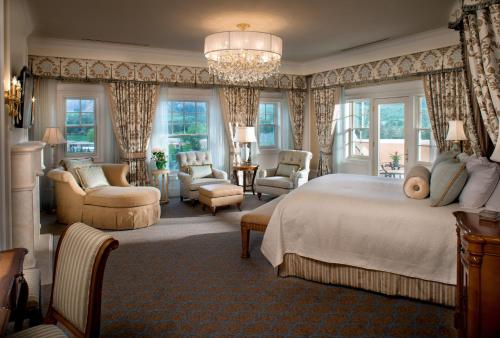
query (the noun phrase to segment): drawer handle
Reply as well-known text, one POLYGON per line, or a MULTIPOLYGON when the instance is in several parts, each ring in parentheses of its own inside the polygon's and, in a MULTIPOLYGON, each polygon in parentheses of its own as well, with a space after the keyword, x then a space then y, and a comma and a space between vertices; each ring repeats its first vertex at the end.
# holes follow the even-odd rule
POLYGON ((462 247, 461 246, 460 251, 461 253, 465 253, 465 249, 462 247))

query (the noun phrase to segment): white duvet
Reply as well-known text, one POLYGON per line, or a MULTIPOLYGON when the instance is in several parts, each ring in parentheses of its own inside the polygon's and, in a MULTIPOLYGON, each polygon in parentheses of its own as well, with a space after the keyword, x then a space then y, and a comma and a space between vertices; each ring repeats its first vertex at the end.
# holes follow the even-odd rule
POLYGON ((452 212, 458 209, 458 204, 441 207, 430 207, 430 199, 418 200, 408 198, 403 194, 402 181, 378 177, 342 174, 335 174, 314 179, 291 193, 278 204, 273 214, 264 236, 261 251, 274 267, 282 264, 285 253, 291 253, 321 261, 389 272, 410 277, 450 284, 456 284, 456 243, 455 220, 452 212))

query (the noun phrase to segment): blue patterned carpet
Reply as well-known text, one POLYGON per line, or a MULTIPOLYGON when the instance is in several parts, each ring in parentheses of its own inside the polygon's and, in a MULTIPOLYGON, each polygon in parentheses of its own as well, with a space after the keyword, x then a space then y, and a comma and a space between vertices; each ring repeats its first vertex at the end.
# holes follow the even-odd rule
POLYGON ((162 220, 163 224, 136 231, 113 233, 120 242, 120 247, 110 257, 105 275, 103 294, 101 334, 106 337, 240 336, 391 337, 452 337, 456 335, 453 325, 453 311, 449 308, 342 287, 330 286, 294 278, 279 278, 259 250, 261 235, 253 235, 251 245, 251 258, 245 261, 240 258, 240 234, 237 225, 240 215, 235 212, 224 212, 218 217, 205 216, 162 220))

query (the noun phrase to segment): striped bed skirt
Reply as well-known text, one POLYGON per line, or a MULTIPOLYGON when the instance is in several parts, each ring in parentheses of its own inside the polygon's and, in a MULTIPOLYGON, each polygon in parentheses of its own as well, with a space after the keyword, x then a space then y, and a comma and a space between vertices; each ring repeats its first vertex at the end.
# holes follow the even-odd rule
POLYGON ((285 277, 292 276, 327 284, 332 284, 352 287, 381 293, 392 296, 401 296, 430 302, 448 306, 455 306, 455 285, 447 284, 419 279, 400 275, 382 271, 371 270, 350 266, 331 263, 327 263, 289 253, 284 256, 284 261, 278 268, 278 273, 280 277, 285 277))

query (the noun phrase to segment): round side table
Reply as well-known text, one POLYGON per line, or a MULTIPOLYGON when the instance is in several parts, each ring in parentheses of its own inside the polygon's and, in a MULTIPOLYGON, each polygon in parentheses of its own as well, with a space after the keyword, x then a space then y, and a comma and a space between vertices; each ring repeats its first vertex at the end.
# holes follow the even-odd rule
POLYGON ((239 185, 238 172, 238 171, 242 171, 243 173, 243 180, 242 184, 243 186, 244 192, 248 191, 252 191, 252 194, 255 195, 254 185, 256 176, 257 175, 257 171, 259 167, 258 165, 248 164, 242 164, 240 165, 234 165, 233 168, 233 176, 237 185, 239 185), (252 173, 251 186, 251 190, 247 190, 247 173, 252 173))
POLYGON ((157 169, 153 170, 152 169, 153 182, 153 186, 158 187, 161 193, 160 202, 160 204, 164 204, 169 202, 168 195, 168 178, 169 170, 157 169))

